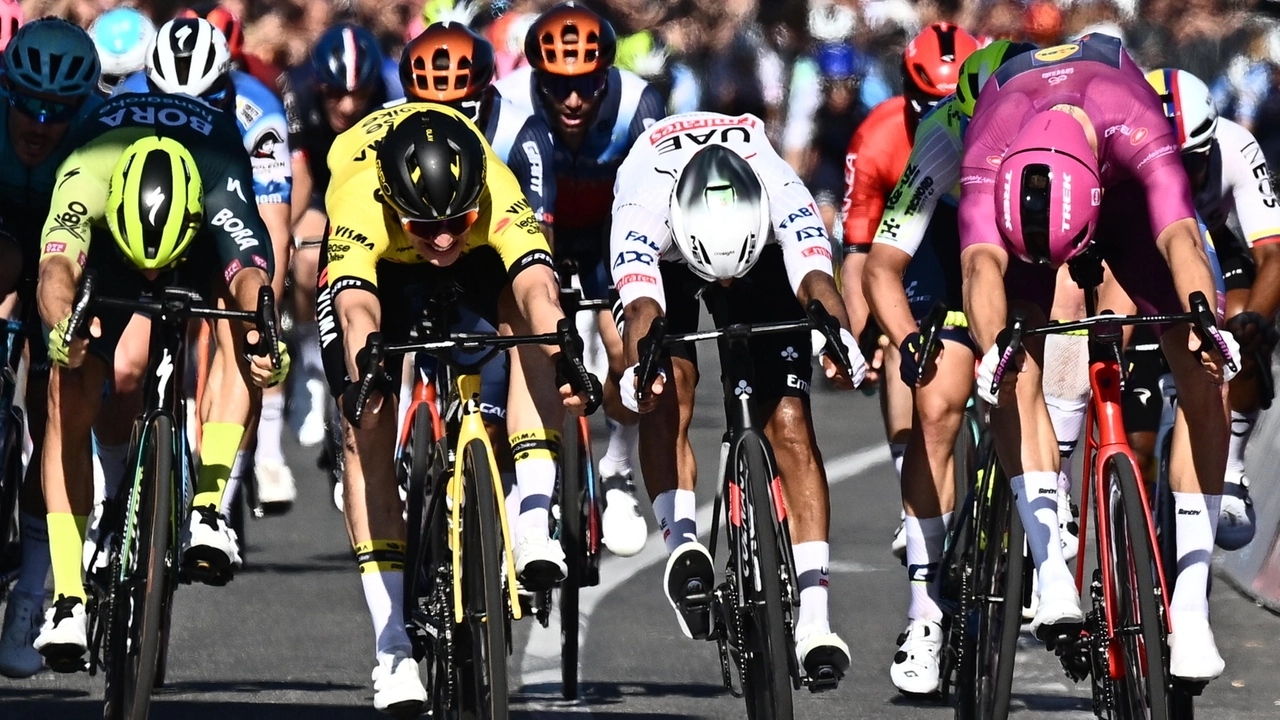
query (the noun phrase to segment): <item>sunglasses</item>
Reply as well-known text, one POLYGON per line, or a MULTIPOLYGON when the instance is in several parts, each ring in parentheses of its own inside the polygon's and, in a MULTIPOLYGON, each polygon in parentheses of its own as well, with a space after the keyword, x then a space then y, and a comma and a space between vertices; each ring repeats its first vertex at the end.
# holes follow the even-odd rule
POLYGON ((593 99, 603 91, 607 82, 607 74, 599 73, 594 73, 589 75, 565 76, 546 74, 539 74, 539 89, 557 102, 563 102, 576 93, 581 99, 588 100, 593 99))
POLYGON ((459 236, 467 232, 477 220, 479 215, 479 208, 473 208, 455 216, 439 219, 425 219, 401 217, 401 226, 404 231, 419 238, 432 239, 442 234, 447 234, 453 236, 459 236))
POLYGON ((70 121, 76 114, 80 108, 83 101, 79 99, 71 102, 55 101, 43 99, 23 92, 10 86, 8 95, 10 106, 26 116, 40 123, 62 123, 70 121))

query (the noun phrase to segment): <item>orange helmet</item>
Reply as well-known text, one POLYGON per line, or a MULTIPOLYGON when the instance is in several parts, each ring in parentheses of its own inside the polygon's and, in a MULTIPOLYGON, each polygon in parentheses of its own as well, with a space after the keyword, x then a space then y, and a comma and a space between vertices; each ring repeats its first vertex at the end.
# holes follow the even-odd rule
POLYGON ((525 40, 525 54, 530 64, 535 70, 554 75, 571 76, 587 75, 612 67, 616 53, 617 41, 615 32, 609 22, 591 10, 574 2, 567 2, 555 6, 540 16, 530 28, 525 40))
POLYGON ((941 22, 926 27, 909 43, 904 53, 904 83, 927 95, 940 98, 955 91, 961 64, 973 52, 979 48, 979 42, 969 33, 953 23, 941 22))
POLYGON ((495 74, 495 54, 492 44, 465 24, 454 22, 436 22, 429 26, 405 47, 399 65, 399 74, 407 98, 426 102, 450 103, 473 97, 491 85, 495 74))
POLYGON ((1040 44, 1055 44, 1061 40, 1063 28, 1063 16, 1061 11, 1055 3, 1042 0, 1035 0, 1026 7, 1024 18, 1024 33, 1031 40, 1040 44))
POLYGON ((202 4, 191 8, 185 9, 177 15, 181 18, 201 18, 205 19, 219 29, 226 38, 231 60, 236 63, 242 63, 244 56, 244 40, 243 25, 239 17, 225 7, 218 5, 202 4))

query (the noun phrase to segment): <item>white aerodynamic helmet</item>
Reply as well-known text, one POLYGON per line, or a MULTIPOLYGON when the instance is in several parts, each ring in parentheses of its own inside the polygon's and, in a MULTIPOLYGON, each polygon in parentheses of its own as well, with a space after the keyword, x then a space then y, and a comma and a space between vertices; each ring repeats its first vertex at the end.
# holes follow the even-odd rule
POLYGON ((135 8, 119 6, 100 15, 89 28, 89 33, 95 44, 101 65, 100 87, 108 93, 121 78, 143 69, 146 64, 146 56, 156 34, 156 28, 150 19, 135 8))
POLYGON ((219 91, 219 84, 225 82, 230 70, 230 55, 227 40, 221 31, 211 23, 201 18, 177 18, 166 23, 159 29, 154 48, 147 60, 147 75, 156 88, 165 93, 178 93, 199 97, 219 91))
POLYGON ((754 265, 761 255, 768 239, 771 226, 768 196, 758 175, 748 162, 732 150, 721 145, 710 145, 694 155, 682 169, 673 190, 670 203, 670 223, 676 245, 692 271, 709 282, 743 277, 754 265))
POLYGON ((1185 152, 1207 151, 1214 136, 1218 122, 1218 113, 1210 90, 1202 80, 1186 71, 1172 68, 1165 68, 1150 71, 1146 77, 1161 99, 1166 115, 1173 124, 1181 150, 1185 152))

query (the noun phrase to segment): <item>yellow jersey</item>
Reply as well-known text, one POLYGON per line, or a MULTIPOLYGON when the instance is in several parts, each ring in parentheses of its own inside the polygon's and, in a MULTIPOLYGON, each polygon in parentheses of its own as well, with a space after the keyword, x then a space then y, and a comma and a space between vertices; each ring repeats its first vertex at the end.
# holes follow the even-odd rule
POLYGON ((453 115, 462 120, 477 135, 486 153, 486 184, 479 201, 479 218, 466 234, 463 254, 487 246, 496 251, 511 277, 533 264, 551 265, 551 251, 536 218, 513 173, 501 161, 479 130, 459 112, 442 105, 426 103, 406 103, 376 111, 336 138, 326 159, 332 176, 325 198, 329 224, 325 240, 327 284, 337 290, 352 286, 376 290, 378 261, 406 264, 427 263, 401 226, 396 212, 382 201, 376 165, 376 149, 382 138, 408 116, 428 108, 453 115))

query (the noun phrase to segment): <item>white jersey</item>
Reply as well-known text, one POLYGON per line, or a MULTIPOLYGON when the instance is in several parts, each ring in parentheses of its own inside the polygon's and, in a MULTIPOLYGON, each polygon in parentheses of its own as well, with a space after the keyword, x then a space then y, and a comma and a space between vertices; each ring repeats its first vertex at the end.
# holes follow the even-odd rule
POLYGON ((1275 195, 1265 158, 1254 136, 1245 128, 1226 118, 1220 118, 1215 134, 1216 146, 1212 149, 1205 188, 1195 194, 1194 203, 1197 212, 1212 231, 1225 226, 1232 211, 1236 215, 1246 243, 1251 248, 1254 244, 1280 241, 1280 204, 1275 195))
POLYGON ((773 232, 769 242, 780 245, 792 289, 796 292, 805 275, 816 270, 832 275, 831 245, 813 197, 791 167, 774 150, 766 136, 764 122, 754 115, 729 116, 711 112, 694 112, 672 116, 659 121, 638 138, 618 172, 614 193, 611 232, 611 267, 616 289, 624 306, 640 298, 653 298, 665 309, 665 297, 658 261, 685 262, 674 242, 668 221, 670 198, 679 173, 695 153, 709 144, 723 145, 743 157, 760 177, 769 201, 773 232))

